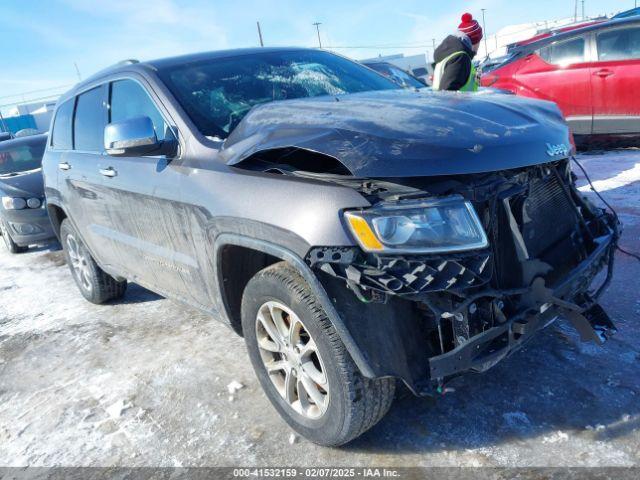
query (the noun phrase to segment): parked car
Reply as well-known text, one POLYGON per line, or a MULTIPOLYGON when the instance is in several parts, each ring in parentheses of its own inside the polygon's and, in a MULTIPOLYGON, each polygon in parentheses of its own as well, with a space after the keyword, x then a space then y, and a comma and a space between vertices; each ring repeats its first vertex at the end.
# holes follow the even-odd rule
POLYGON ((212 314, 243 335, 259 382, 276 410, 293 429, 319 445, 340 445, 362 434, 382 418, 392 403, 398 378, 416 395, 433 395, 446 388, 447 381, 463 372, 485 372, 562 314, 576 324, 585 338, 601 342, 616 329, 596 301, 605 286, 589 286, 603 267, 610 278, 618 228, 611 215, 591 205, 576 189, 569 165, 569 130, 553 103, 488 93, 470 94, 404 89, 362 65, 323 50, 262 48, 217 52, 118 65, 80 83, 59 99, 43 164, 49 212, 77 286, 86 299, 97 304, 124 296, 128 280, 212 314))
POLYGON ((365 65, 381 74, 400 86, 404 88, 424 88, 428 85, 411 74, 388 62, 361 62, 365 65))
POLYGON ((14 138, 14 135, 10 132, 0 132, 0 142, 12 139, 14 138))
POLYGON ((506 89, 518 95, 554 101, 560 108, 574 133, 581 135, 636 136, 640 133, 640 100, 636 92, 640 87, 640 18, 631 18, 594 23, 580 28, 562 32, 513 48, 503 62, 483 71, 482 85, 506 89))
POLYGON ((46 243, 55 238, 47 213, 44 200, 44 191, 41 164, 46 144, 47 135, 37 135, 0 142, 0 195, 1 199, 0 214, 0 233, 7 248, 11 253, 21 253, 27 250, 29 245, 46 243))

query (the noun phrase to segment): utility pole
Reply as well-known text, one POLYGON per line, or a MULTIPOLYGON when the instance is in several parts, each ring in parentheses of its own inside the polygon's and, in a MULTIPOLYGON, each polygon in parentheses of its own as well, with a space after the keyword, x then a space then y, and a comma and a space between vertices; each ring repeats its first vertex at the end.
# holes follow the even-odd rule
MULTIPOLYGON (((489 55, 487 44, 487 33, 485 19, 485 8, 481 8, 482 13, 483 29, 484 33, 483 33, 485 49, 485 56, 488 57, 489 55)), ((496 43, 497 41, 497 36, 496 38, 496 43)))
POLYGON ((316 27, 318 40, 320 50, 321 49, 322 49, 321 39, 319 30, 319 26, 323 23, 319 22, 316 22, 312 24, 316 27))
POLYGON ((432 38, 433 54, 433 59, 435 63, 435 56, 436 46, 436 42, 435 38, 432 38))
POLYGON ((582 0, 582 18, 584 21, 585 17, 585 0, 582 0))
POLYGON ((575 0, 574 11, 574 22, 577 22, 578 8, 578 0, 575 0))
POLYGON ((257 29, 259 37, 260 46, 263 47, 264 47, 263 39, 262 35, 261 28, 259 21, 257 21, 257 29))

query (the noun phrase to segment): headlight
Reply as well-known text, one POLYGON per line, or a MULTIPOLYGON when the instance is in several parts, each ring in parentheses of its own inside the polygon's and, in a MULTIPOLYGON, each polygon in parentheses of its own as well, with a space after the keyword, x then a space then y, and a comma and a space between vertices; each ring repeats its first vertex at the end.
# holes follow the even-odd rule
POLYGON ((471 203, 458 196, 437 199, 393 204, 384 204, 365 210, 345 212, 345 217, 352 233, 365 251, 374 252, 407 253, 432 253, 462 251, 484 248, 488 246, 487 236, 471 203))
POLYGON ((22 198, 2 197, 2 204, 5 210, 16 210, 23 209, 27 207, 26 201, 22 198))

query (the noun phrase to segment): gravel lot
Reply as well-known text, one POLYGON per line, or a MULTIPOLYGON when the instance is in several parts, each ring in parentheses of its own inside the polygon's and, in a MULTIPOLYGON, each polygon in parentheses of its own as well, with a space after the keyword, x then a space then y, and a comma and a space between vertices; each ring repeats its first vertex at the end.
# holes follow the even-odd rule
MULTIPOLYGON (((0 465, 127 466, 347 465, 352 466, 623 466, 640 465, 640 295, 638 285, 640 264, 628 256, 619 254, 615 278, 602 302, 620 330, 603 348, 583 343, 564 321, 547 328, 523 350, 483 375, 469 376, 457 384, 455 392, 436 399, 417 399, 402 391, 388 416, 377 427, 342 449, 321 448, 295 436, 279 418, 262 393, 250 367, 243 340, 222 324, 132 284, 123 302, 99 306, 85 302, 74 285, 60 252, 41 248, 13 257, 0 248, 0 465), (245 386, 231 395, 227 386, 236 380, 245 386)), ((585 166, 626 223, 622 246, 640 252, 640 150, 582 155, 585 166)))

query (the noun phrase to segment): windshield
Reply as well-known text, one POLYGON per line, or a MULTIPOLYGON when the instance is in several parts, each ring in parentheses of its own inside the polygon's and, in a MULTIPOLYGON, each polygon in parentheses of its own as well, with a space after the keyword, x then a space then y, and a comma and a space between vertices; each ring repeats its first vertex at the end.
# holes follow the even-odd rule
POLYGON ((396 85, 380 75, 350 60, 322 51, 280 51, 226 58, 221 58, 179 65, 161 70, 159 75, 185 110, 202 134, 210 136, 226 137, 253 106, 277 100, 294 99, 330 95, 335 96, 344 94, 375 90, 398 89, 396 85))
POLYGON ((46 141, 45 137, 36 139, 28 139, 28 141, 9 141, 0 143, 0 175, 7 175, 40 168, 45 147, 46 141))
POLYGON ((390 64, 378 63, 376 64, 368 64, 369 67, 379 72, 401 86, 407 88, 424 88, 426 85, 405 71, 390 64))

